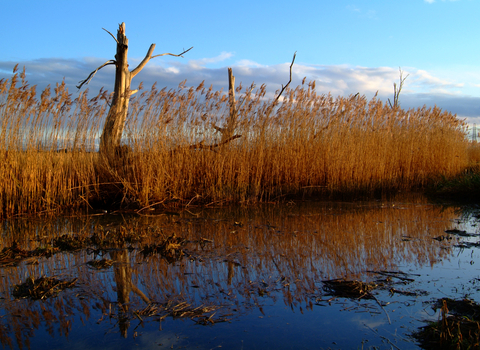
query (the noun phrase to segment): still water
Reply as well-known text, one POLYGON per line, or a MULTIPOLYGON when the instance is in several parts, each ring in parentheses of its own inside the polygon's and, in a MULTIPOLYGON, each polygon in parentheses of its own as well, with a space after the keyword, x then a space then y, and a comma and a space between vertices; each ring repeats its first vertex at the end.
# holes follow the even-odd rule
POLYGON ((4 348, 23 349, 232 349, 417 349, 418 345, 410 335, 428 320, 438 320, 439 315, 432 308, 433 301, 443 297, 480 299, 479 249, 470 244, 477 242, 476 216, 480 214, 480 209, 433 204, 420 197, 400 200, 364 202, 310 202, 223 209, 192 208, 176 212, 143 211, 138 215, 115 213, 68 218, 6 221, 2 223, 1 247, 10 247, 14 241, 25 250, 51 246, 56 238, 66 234, 78 237, 92 236, 100 230, 104 238, 114 231, 130 238, 102 249, 93 244, 75 251, 57 251, 51 256, 31 257, 0 267, 0 340, 4 348), (28 279, 44 276, 75 282, 73 286, 44 299, 14 298, 13 289, 28 279), (364 282, 375 286, 369 298, 331 293, 324 282, 333 279, 364 282), (164 252, 151 248, 170 238, 171 243, 164 252), (108 261, 107 265, 93 266, 92 261, 108 261), (461 230, 462 234, 445 233, 454 229, 461 230))

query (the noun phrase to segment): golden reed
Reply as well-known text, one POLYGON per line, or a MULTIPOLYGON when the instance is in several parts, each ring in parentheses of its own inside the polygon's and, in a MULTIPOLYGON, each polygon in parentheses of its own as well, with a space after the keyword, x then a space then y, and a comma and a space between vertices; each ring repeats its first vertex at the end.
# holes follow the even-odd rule
POLYGON ((101 160, 95 151, 111 97, 105 90, 89 100, 85 91, 73 100, 63 82, 52 89, 46 88, 38 99, 35 88, 28 85, 25 73, 14 70, 12 78, 0 80, 0 217, 70 208, 87 207, 97 200, 114 195, 124 201, 143 207, 157 203, 194 204, 280 200, 288 197, 350 195, 404 191, 420 188, 439 176, 450 177, 461 173, 468 165, 469 143, 465 135, 465 124, 454 115, 436 108, 394 109, 376 98, 369 100, 362 96, 336 97, 316 93, 314 83, 304 83, 294 89, 287 89, 278 103, 268 96, 265 85, 236 88, 238 117, 233 140, 219 145, 230 108, 227 94, 204 86, 188 87, 184 81, 175 89, 159 89, 155 86, 132 97, 123 140, 131 149, 123 163, 110 168, 99 166, 101 160))

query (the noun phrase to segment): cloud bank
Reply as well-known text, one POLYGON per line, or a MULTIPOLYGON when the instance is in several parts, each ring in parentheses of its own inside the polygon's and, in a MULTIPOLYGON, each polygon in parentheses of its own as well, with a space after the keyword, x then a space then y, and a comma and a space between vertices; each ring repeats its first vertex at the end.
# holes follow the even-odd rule
MULTIPOLYGON (((334 96, 346 96, 358 93, 371 98, 376 94, 385 101, 393 96, 393 83, 399 81, 399 71, 397 67, 364 67, 344 65, 315 65, 295 63, 293 67, 292 81, 290 87, 294 87, 300 84, 304 77, 309 81, 315 81, 317 93, 330 93, 334 96)), ((437 106, 453 113, 472 124, 480 121, 480 97, 467 96, 460 91, 464 85, 443 80, 426 71, 413 68, 404 68, 404 77, 408 75, 400 97, 401 107, 406 108, 430 107, 437 106)), ((215 57, 194 60, 178 59, 158 60, 153 58, 132 81, 132 89, 136 88, 141 81, 147 89, 156 82, 158 87, 176 88, 180 82, 187 80, 187 85, 196 86, 204 80, 206 86, 213 85, 213 90, 228 89, 227 66, 222 67, 221 62, 234 56, 230 53, 224 52, 215 57)), ((29 84, 37 86, 39 92, 49 85, 53 86, 64 79, 67 86, 74 97, 78 94, 77 84, 108 59, 90 57, 79 59, 48 58, 19 62, 0 61, 0 78, 11 78, 13 66, 18 63, 20 68, 25 66, 29 84)), ((288 82, 290 62, 274 65, 263 65, 244 59, 232 64, 237 86, 241 83, 245 86, 255 83, 267 85, 269 95, 273 97, 276 91, 288 82)), ((111 92, 114 82, 114 65, 101 69, 87 86, 92 96, 97 93, 102 86, 111 92)), ((141 60, 130 59, 130 68, 135 67, 141 60)))

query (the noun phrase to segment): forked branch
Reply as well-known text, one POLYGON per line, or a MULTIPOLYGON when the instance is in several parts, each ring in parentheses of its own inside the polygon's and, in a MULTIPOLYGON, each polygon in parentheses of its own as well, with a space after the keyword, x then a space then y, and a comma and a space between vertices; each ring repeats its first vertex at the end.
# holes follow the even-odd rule
POLYGON ((188 50, 184 50, 182 53, 178 54, 165 53, 153 56, 152 55, 156 45, 152 44, 149 49, 145 57, 142 61, 136 68, 131 71, 131 76, 132 78, 139 73, 148 62, 151 59, 157 57, 164 56, 168 55, 176 57, 183 57, 183 53, 184 54, 192 49, 193 47, 189 48, 188 50))

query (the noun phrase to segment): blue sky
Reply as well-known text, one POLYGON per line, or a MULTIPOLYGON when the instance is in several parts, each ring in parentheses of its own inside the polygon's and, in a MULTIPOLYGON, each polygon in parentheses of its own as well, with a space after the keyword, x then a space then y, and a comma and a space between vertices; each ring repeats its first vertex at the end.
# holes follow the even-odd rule
MULTIPOLYGON (((184 58, 160 57, 153 59, 133 81, 134 86, 143 81, 147 87, 157 80, 158 86, 176 87, 185 78, 190 85, 197 85, 202 80, 218 89, 228 87, 227 67, 232 67, 237 81, 245 85, 266 83, 272 93, 288 80, 288 69, 293 53, 297 51, 292 86, 298 85, 304 77, 316 81, 317 91, 336 95, 363 94, 370 98, 377 91, 382 99, 392 98, 393 82, 398 81, 400 66, 408 76, 400 101, 404 108, 438 105, 473 123, 480 122, 480 51, 477 18, 480 13, 480 0, 391 0, 357 1, 353 0, 277 1, 143 1, 134 6, 132 1, 17 1, 2 2, 0 29, 3 35, 0 45, 0 78, 11 76, 11 70, 16 63, 26 67, 29 82, 40 89, 65 79, 74 96, 78 93, 75 85, 97 67, 115 56, 115 42, 101 27, 115 34, 119 23, 125 22, 129 46, 129 65, 134 68, 145 55, 151 43, 156 43, 156 54, 167 52, 178 53, 189 47, 194 47, 184 58)), ((113 67, 106 67, 97 74, 89 86, 92 92, 104 86, 110 91, 113 86, 113 67)))

